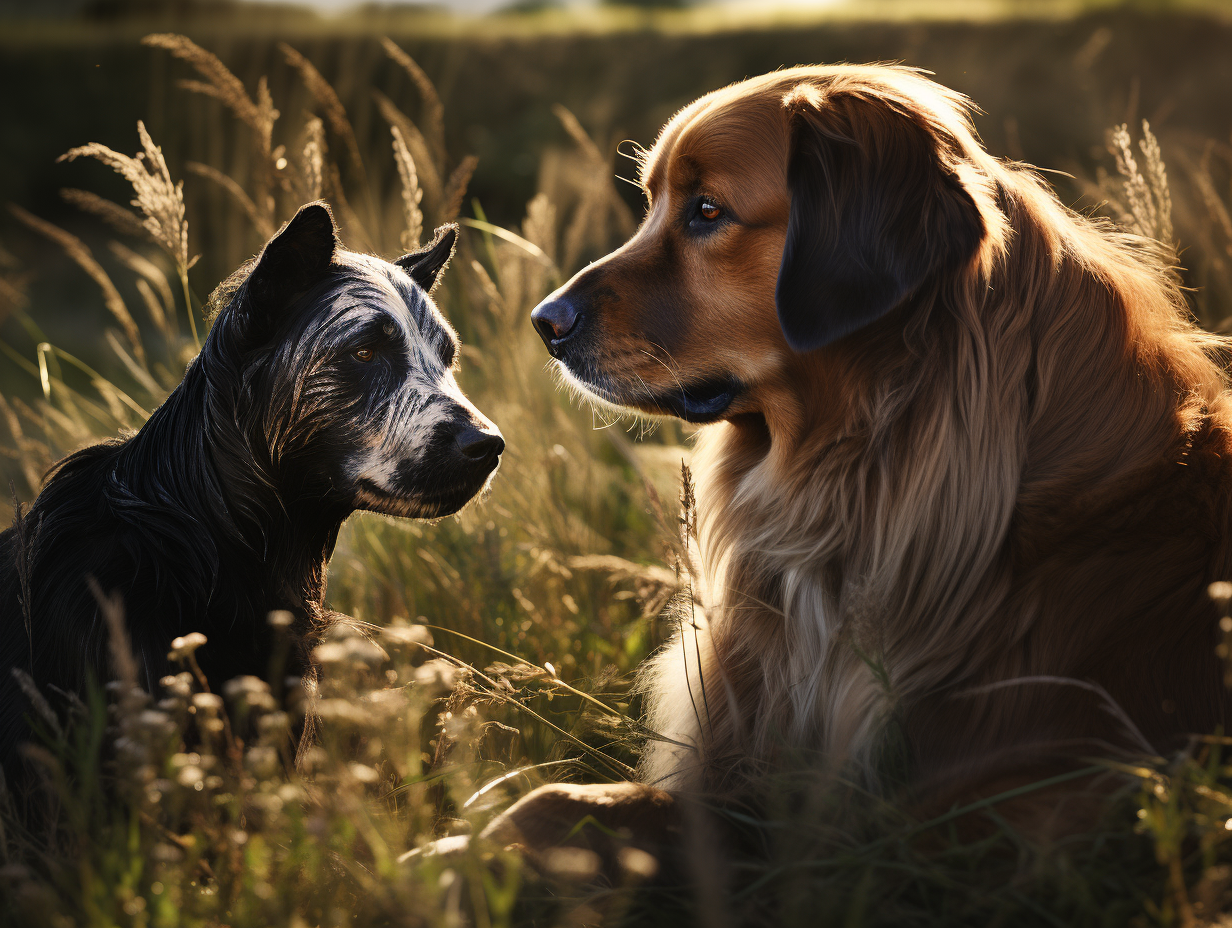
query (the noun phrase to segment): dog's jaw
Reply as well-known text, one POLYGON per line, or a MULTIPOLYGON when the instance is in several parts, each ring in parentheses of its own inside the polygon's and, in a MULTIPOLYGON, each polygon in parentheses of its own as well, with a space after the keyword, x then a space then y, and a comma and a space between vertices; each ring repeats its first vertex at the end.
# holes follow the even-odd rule
POLYGON ((456 513, 479 494, 462 493, 427 496, 419 494, 399 495, 382 490, 374 484, 362 481, 356 490, 355 509, 410 519, 436 519, 456 513))
POLYGON ((430 493, 397 491, 385 488, 375 480, 362 476, 357 479, 353 507, 357 510, 363 510, 403 518, 429 520, 442 518, 457 513, 471 503, 486 497, 499 466, 498 462, 478 487, 465 485, 447 488, 430 493))
POLYGON ((694 424, 709 424, 726 418, 731 407, 743 390, 743 385, 733 377, 704 380, 669 392, 653 393, 645 391, 620 391, 609 385, 600 386, 589 381, 571 370, 565 361, 556 358, 554 364, 566 386, 579 396, 602 410, 620 415, 632 414, 653 417, 675 417, 694 424))

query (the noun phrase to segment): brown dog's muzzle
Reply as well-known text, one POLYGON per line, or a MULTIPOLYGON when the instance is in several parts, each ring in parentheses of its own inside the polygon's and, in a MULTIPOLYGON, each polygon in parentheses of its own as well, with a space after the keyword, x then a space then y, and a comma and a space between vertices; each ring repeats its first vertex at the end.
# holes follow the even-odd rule
POLYGON ((681 307, 681 296, 661 282, 672 277, 643 254, 633 254, 626 248, 588 267, 531 311, 531 321, 550 353, 574 383, 607 403, 654 415, 671 415, 698 424, 722 419, 744 387, 732 373, 707 369, 697 370, 678 362, 684 355, 682 334, 688 329, 677 317, 688 315, 681 307))
POLYGON ((559 294, 543 302, 532 311, 531 320, 549 352, 574 381, 606 402, 657 415, 667 414, 698 424, 720 420, 744 387, 733 375, 690 377, 684 371, 678 375, 670 371, 660 362, 654 362, 670 375, 665 383, 654 382, 655 368, 630 377, 630 364, 652 355, 650 348, 625 348, 623 355, 633 360, 623 364, 619 354, 613 355, 611 342, 643 342, 648 346, 655 343, 636 334, 612 338, 597 319, 594 300, 567 288, 559 294))

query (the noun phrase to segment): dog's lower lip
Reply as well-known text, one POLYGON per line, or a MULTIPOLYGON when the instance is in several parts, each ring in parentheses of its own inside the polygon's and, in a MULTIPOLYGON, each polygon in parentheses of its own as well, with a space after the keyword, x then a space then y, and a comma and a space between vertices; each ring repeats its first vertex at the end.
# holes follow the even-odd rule
POLYGON ((412 493, 404 494, 390 491, 382 488, 372 481, 361 477, 358 482, 361 488, 373 497, 402 502, 413 503, 428 511, 444 506, 448 511, 438 512, 431 516, 446 515, 458 510, 473 498, 483 486, 472 489, 461 487, 442 492, 438 491, 430 494, 412 493))
POLYGON ((732 378, 720 378, 682 387, 677 391, 653 397, 653 402, 680 418, 690 422, 699 423, 713 422, 724 414, 740 392, 741 385, 732 378))
POLYGON ((645 411, 666 413, 695 424, 704 424, 719 421, 743 390, 745 386, 733 376, 722 376, 693 382, 687 386, 681 385, 671 392, 655 393, 640 392, 623 395, 615 390, 596 385, 591 378, 574 373, 563 361, 557 360, 558 365, 574 380, 607 402, 616 405, 645 411))

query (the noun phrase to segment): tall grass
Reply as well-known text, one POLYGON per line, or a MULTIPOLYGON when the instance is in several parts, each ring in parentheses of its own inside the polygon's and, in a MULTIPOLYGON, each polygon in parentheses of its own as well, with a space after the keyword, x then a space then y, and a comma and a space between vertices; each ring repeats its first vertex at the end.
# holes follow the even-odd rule
MULTIPOLYGON (((477 829, 513 798, 545 779, 626 779, 641 737, 630 675, 690 600, 674 501, 688 450, 679 426, 663 425, 649 437, 570 406, 546 374, 542 348, 525 320, 530 308, 585 260, 627 236, 635 220, 613 188, 612 158, 566 109, 556 113, 577 149, 546 158, 520 228, 497 227, 465 192, 476 162, 445 147, 446 112, 429 77, 401 47, 382 44, 418 94, 414 114, 378 93, 387 141, 367 150, 341 96, 311 60, 289 45, 281 52, 314 104, 310 113, 281 114, 264 77, 250 90, 219 58, 180 35, 155 34, 145 41, 183 62, 182 93, 216 99, 245 134, 228 161, 185 163, 189 183, 208 184, 230 212, 234 240, 262 241, 304 201, 322 196, 332 203, 348 246, 393 256, 415 246, 441 221, 460 220, 466 232, 437 299, 463 336, 462 385, 510 439, 492 494, 457 517, 429 525, 362 514, 346 523, 330 569, 329 605, 347 615, 315 653, 324 670, 319 693, 282 679, 275 654, 269 680, 206 681, 192 658, 201 636, 187 635, 171 646, 183 669, 153 694, 141 691, 123 645, 123 603, 108 600, 118 679, 83 700, 26 686, 40 739, 27 756, 42 777, 34 796, 0 785, 0 923, 35 926, 610 924, 932 925, 1211 925, 1232 900, 1232 773, 1222 736, 1205 739, 1184 755, 1121 772, 1130 784, 1098 831, 1042 849, 1020 838, 987 801, 923 822, 884 797, 787 769, 756 813, 711 809, 710 825, 737 835, 748 853, 720 856, 703 827, 690 832, 687 886, 639 895, 636 867, 617 890, 598 891, 586 882, 595 861, 568 854, 546 873, 531 872, 513 853, 477 845, 449 858, 422 852, 431 839, 477 829), (289 733, 311 700, 317 720, 316 742, 297 766, 289 733), (976 836, 958 826, 976 816, 986 825, 976 836)), ((32 498, 50 464, 71 449, 139 426, 178 381, 209 325, 209 281, 195 263, 181 183, 142 125, 134 157, 91 143, 64 156, 93 158, 121 173, 134 187, 128 206, 76 189, 65 194, 115 234, 98 252, 69 232, 15 208, 19 220, 60 246, 98 288, 113 325, 104 334, 108 376, 48 339, 23 294, 21 270, 0 251, 0 298, 25 333, 0 348, 29 377, 26 394, 0 397, 0 465, 19 502, 32 498)), ((1160 147, 1145 126, 1139 165, 1127 127, 1110 138, 1116 167, 1097 187, 1111 209, 1142 232, 1168 238, 1171 205, 1160 147)), ((1196 177, 1215 235, 1227 224, 1214 149, 1196 177)), ((691 519, 685 467, 685 532, 691 519)))
MULTIPOLYGON (((442 106, 426 74, 393 42, 384 47, 422 95, 419 124, 382 96, 379 108, 389 124, 388 148, 362 154, 339 96, 306 57, 287 45, 282 51, 315 99, 317 112, 287 124, 261 79, 253 96, 217 57, 179 35, 153 35, 145 40, 184 61, 202 78, 181 80, 183 91, 215 98, 246 129, 250 143, 232 165, 188 164, 189 171, 229 200, 244 234, 262 240, 308 198, 330 199, 348 245, 396 257, 467 207, 464 238, 437 298, 463 335, 462 387, 511 439, 492 493, 461 516, 430 525, 361 514, 346 524, 330 570, 329 604, 355 618, 316 652, 326 671, 319 703, 320 739, 300 774, 290 764, 287 711, 260 681, 203 681, 191 668, 192 641, 178 643, 187 667, 157 694, 143 694, 130 679, 82 706, 52 695, 41 716, 49 744, 31 750, 58 808, 48 833, 31 834, 6 817, 3 915, 32 924, 291 924, 454 923, 464 909, 476 924, 507 924, 521 872, 512 859, 497 878, 475 855, 449 864, 400 865, 398 858, 427 839, 483 819, 508 797, 548 778, 627 778, 636 759, 629 741, 629 673, 658 640, 657 608, 674 593, 675 575, 656 566, 658 494, 671 494, 685 449, 670 439, 640 448, 617 425, 599 430, 556 393, 525 315, 583 259, 631 229, 612 188, 611 165, 568 113, 560 114, 582 146, 567 181, 532 199, 520 230, 493 227, 464 195, 475 159, 451 160, 444 148, 442 106), (354 630, 381 627, 374 643, 354 630)), ((115 325, 104 337, 122 373, 107 377, 46 339, 30 306, 13 308, 30 341, 0 346, 30 376, 30 394, 1 398, 6 472, 19 497, 31 498, 50 464, 69 450, 140 425, 178 380, 208 327, 208 282, 194 276, 182 192, 155 142, 139 124, 140 153, 132 157, 94 143, 73 149, 64 158, 95 157, 133 185, 132 208, 77 190, 66 195, 119 233, 106 249, 141 299, 133 306, 82 239, 14 207, 17 218, 58 244, 98 286, 115 325)))

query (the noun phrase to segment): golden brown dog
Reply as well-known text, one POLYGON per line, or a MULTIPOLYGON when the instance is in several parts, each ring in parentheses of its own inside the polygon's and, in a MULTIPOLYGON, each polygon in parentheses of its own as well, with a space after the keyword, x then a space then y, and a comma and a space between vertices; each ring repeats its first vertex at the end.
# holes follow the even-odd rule
MULTIPOLYGON (((696 460, 700 550, 709 581, 708 627, 666 648, 647 670, 648 724, 666 736, 643 759, 643 780, 672 790, 728 792, 791 755, 875 779, 888 731, 904 742, 916 796, 968 798, 1078 766, 1080 756, 1166 752, 1229 721, 1209 583, 1232 576, 1232 409, 1216 354, 1225 344, 1195 327, 1162 249, 1069 211, 1030 169, 990 157, 975 138, 967 100, 906 68, 838 66, 781 70, 707 95, 675 115, 643 162, 647 218, 630 242, 580 273, 536 309, 531 318, 569 382, 605 404, 703 423, 696 460)), ((507 835, 563 797, 579 802, 585 789, 554 787, 519 804, 499 826, 507 835)))

